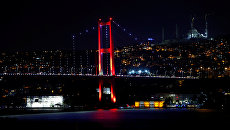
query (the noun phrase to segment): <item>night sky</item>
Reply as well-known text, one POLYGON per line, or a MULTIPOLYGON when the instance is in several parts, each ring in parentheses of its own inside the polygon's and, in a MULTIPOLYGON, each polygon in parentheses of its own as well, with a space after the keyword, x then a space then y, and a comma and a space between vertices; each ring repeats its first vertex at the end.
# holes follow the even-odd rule
MULTIPOLYGON (((0 8, 1 19, 0 22, 0 40, 1 50, 8 49, 71 49, 72 45, 71 35, 74 33, 78 33, 86 29, 97 25, 97 22, 99 18, 107 19, 112 16, 114 20, 134 34, 139 38, 144 39, 151 37, 160 42, 161 40, 161 30, 163 26, 165 29, 165 38, 170 39, 175 37, 175 25, 178 24, 179 33, 180 37, 183 37, 190 27, 190 20, 193 15, 195 18, 195 26, 202 34, 204 31, 205 23, 204 19, 205 13, 209 13, 208 19, 209 27, 209 34, 212 36, 216 36, 222 34, 230 34, 229 28, 230 29, 229 5, 227 1, 217 0, 213 1, 209 0, 191 0, 187 1, 163 0, 158 1, 152 0, 115 0, 113 1, 109 0, 103 1, 75 0, 69 1, 65 0, 61 1, 36 0, 24 1, 20 0, 14 1, 10 1, 3 3, 1 1, 0 8)), ((87 40, 81 39, 78 44, 78 49, 83 49, 88 48, 93 49, 97 48, 96 30, 88 36, 84 36, 87 40), (83 41, 87 41, 87 43, 81 42, 83 41)))

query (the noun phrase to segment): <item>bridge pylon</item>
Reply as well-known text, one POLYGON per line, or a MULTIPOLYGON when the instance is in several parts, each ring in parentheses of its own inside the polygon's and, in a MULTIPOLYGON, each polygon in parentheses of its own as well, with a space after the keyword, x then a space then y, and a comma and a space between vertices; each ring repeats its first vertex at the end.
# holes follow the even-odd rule
POLYGON ((102 22, 101 18, 100 20, 99 18, 98 25, 98 54, 99 58, 98 67, 99 72, 98 75, 102 76, 104 75, 103 70, 103 53, 109 53, 110 55, 110 65, 109 70, 110 68, 110 74, 111 76, 115 76, 114 54, 114 44, 112 38, 112 32, 111 28, 112 18, 110 18, 108 22, 102 22), (102 29, 103 26, 109 26, 109 46, 110 44, 109 48, 103 48, 103 44, 102 37, 103 34, 102 29))
POLYGON ((112 103, 116 103, 116 99, 115 88, 115 83, 114 78, 111 78, 107 79, 109 78, 103 79, 105 78, 100 78, 99 81, 99 100, 101 103, 103 95, 103 90, 105 87, 109 87, 110 89, 110 95, 111 101, 112 103), (108 86, 104 85, 106 84, 110 86, 108 86))

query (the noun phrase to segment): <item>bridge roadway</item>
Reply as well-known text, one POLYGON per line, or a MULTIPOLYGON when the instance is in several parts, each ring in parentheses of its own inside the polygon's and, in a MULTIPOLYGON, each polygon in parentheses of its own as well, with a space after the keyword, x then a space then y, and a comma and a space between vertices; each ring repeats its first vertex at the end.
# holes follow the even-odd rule
MULTIPOLYGON (((91 77, 114 77, 114 76, 109 75, 105 75, 101 76, 92 74, 60 74, 44 73, 0 73, 0 76, 74 76, 91 77)), ((115 77, 125 78, 155 78, 172 79, 199 79, 199 77, 188 76, 184 77, 168 76, 159 76, 161 75, 157 76, 143 75, 116 75, 115 77)))

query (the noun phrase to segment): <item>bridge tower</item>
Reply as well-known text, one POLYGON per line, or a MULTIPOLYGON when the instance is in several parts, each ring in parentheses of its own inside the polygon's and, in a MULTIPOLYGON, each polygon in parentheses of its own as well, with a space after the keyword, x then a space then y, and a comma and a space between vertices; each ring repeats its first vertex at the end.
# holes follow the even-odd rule
POLYGON ((111 26, 112 18, 110 18, 108 22, 102 22, 101 18, 100 20, 99 18, 98 25, 98 48, 99 58, 98 58, 99 60, 98 65, 99 75, 102 76, 103 76, 103 53, 109 53, 110 55, 110 65, 109 70, 110 68, 110 74, 111 76, 115 76, 115 72, 114 57, 114 44, 112 39, 112 35, 111 26), (103 26, 109 26, 109 46, 110 44, 109 48, 103 48, 103 44, 102 37, 103 34, 102 29, 103 26))
POLYGON ((106 78, 101 77, 99 80, 99 99, 100 103, 102 100, 103 90, 105 87, 103 86, 107 83, 108 84, 109 82, 110 86, 110 95, 111 101, 112 103, 116 103, 116 97, 114 87, 115 89, 115 82, 114 77, 106 78))
MULTIPOLYGON (((111 19, 110 17, 108 22, 102 22, 101 18, 100 20, 99 18, 98 25, 98 58, 99 60, 98 65, 98 69, 99 73, 98 74, 99 76, 103 76, 104 75, 103 64, 103 54, 105 53, 109 54, 109 58, 110 64, 109 63, 110 76, 115 76, 114 53, 114 44, 112 38, 112 32, 111 27, 112 17, 111 19), (109 47, 107 46, 105 46, 105 40, 103 43, 103 26, 105 27, 106 25, 106 31, 108 26, 109 30, 109 33, 107 34, 106 32, 106 38, 108 35, 109 39, 109 47)), ((99 80, 99 99, 100 103, 102 101, 102 97, 103 93, 102 92, 105 84, 107 83, 111 84, 110 85, 111 102, 114 103, 116 102, 115 90, 114 89, 115 86, 114 77, 106 78, 100 77, 99 80)))

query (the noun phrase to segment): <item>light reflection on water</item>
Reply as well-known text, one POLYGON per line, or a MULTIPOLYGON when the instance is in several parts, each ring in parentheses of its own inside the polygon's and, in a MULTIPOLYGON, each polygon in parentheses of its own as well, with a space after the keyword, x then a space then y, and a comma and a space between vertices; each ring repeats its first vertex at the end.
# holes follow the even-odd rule
MULTIPOLYGON (((103 109, 99 109, 91 111, 67 112, 50 113, 36 114, 20 115, 16 115, 7 116, 5 117, 11 118, 15 118, 19 121, 21 126, 25 125, 26 126, 29 124, 26 122, 30 121, 30 123, 39 124, 51 125, 52 127, 59 128, 58 126, 64 126, 71 129, 76 127, 84 129, 89 128, 106 128, 118 129, 122 128, 133 129, 139 129, 146 128, 150 129, 158 127, 160 128, 164 127, 168 127, 170 128, 174 125, 179 123, 186 126, 192 122, 193 124, 204 125, 205 122, 205 129, 207 125, 214 125, 217 123, 209 123, 214 122, 223 118, 220 114, 209 109, 188 109, 184 108, 164 109, 156 109, 108 109, 107 110, 103 109), (52 123, 46 123, 50 121, 52 123)), ((229 113, 228 115, 224 115, 224 117, 228 117, 228 120, 223 121, 229 121, 229 113)), ((193 127, 196 128, 196 126, 193 127)))
POLYGON ((111 109, 107 110, 101 109, 96 110, 93 114, 92 112, 92 118, 90 119, 95 120, 101 119, 106 120, 112 120, 110 119, 115 120, 122 118, 122 114, 120 110, 119 112, 119 109, 111 109))

